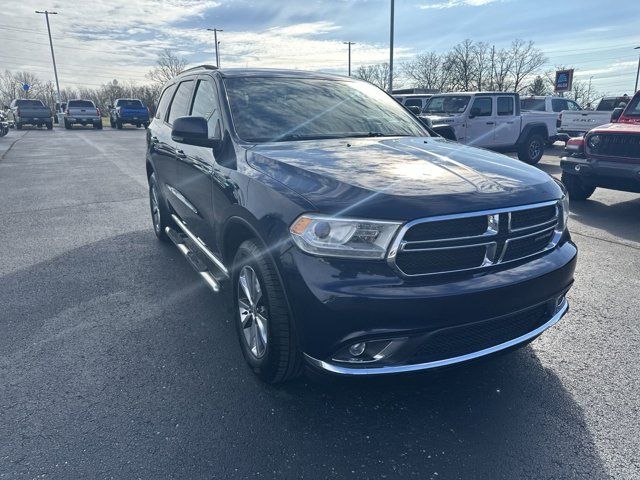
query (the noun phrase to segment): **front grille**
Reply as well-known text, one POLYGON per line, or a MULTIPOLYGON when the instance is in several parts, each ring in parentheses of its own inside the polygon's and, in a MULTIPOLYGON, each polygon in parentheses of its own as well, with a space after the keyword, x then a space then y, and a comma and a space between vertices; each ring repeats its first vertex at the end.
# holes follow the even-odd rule
POLYGON ((544 249, 551 241, 554 234, 554 228, 550 228, 545 232, 540 232, 520 238, 509 240, 506 245, 503 261, 510 261, 532 255, 544 249))
POLYGON ((555 221, 557 216, 556 205, 547 206, 523 210, 517 211, 511 213, 511 230, 520 230, 534 226, 541 225, 550 222, 555 221))
POLYGON ((398 258, 397 264, 400 269, 408 275, 414 275, 434 273, 444 270, 454 271, 470 269, 482 264, 484 260, 486 252, 486 246, 475 246, 466 248, 457 248, 438 250, 414 251, 407 251, 398 258))
POLYGON ((601 138, 601 144, 595 149, 588 147, 591 152, 595 155, 640 159, 640 135, 626 134, 598 134, 601 138))
POLYGON ((539 306, 511 315, 453 327, 446 328, 436 331, 427 337, 426 341, 413 355, 415 361, 428 362, 452 358, 472 353, 504 343, 528 333, 543 325, 552 317, 547 303, 539 306))
POLYGON ((405 276, 417 276, 473 270, 520 259, 542 252, 552 247, 557 239, 556 229, 560 216, 558 202, 545 202, 547 203, 490 212, 474 213, 424 219, 411 222, 404 228, 392 246, 390 260, 391 264, 405 276))

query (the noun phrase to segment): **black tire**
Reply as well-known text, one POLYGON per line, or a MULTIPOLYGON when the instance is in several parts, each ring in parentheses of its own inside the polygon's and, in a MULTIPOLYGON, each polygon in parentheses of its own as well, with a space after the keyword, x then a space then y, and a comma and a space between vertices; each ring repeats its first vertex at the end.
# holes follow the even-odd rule
POLYGON ((149 126, 149 122, 145 122, 143 125, 146 130, 149 126))
POLYGON ((93 125, 94 129, 102 130, 103 126, 101 122, 99 123, 94 123, 93 125))
POLYGON ((141 124, 136 124, 136 126, 135 124, 136 128, 140 128, 141 126, 141 124))
POLYGON ((112 117, 110 117, 110 127, 115 129, 116 125, 112 117))
POLYGON ((23 125, 21 124, 23 123, 16 122, 15 125, 15 127, 17 130, 21 130, 23 125))
POLYGON ((52 130, 53 128, 53 123, 51 122, 47 123, 46 126, 47 130, 52 130))
POLYGON ((534 165, 538 163, 544 154, 544 147, 547 141, 542 135, 534 133, 530 135, 520 146, 518 150, 518 158, 527 164, 534 165))
POLYGON ((166 227, 174 228, 174 223, 171 218, 165 201, 161 193, 156 177, 155 173, 152 173, 148 179, 149 185, 149 196, 151 217, 155 235, 161 242, 171 242, 165 231, 166 227), (158 218, 155 217, 154 204, 154 191, 155 193, 155 200, 158 210, 157 209, 158 218))
POLYGON ((569 195, 570 200, 575 201, 583 201, 589 198, 593 194, 597 187, 588 185, 577 175, 573 175, 563 172, 561 177, 561 181, 565 186, 569 195))
POLYGON ((72 126, 66 118, 64 121, 64 128, 67 129, 71 129, 72 126))
POLYGON ((242 243, 238 249, 234 258, 232 278, 233 284, 233 304, 235 312, 234 316, 240 345, 245 359, 256 375, 265 382, 272 384, 285 382, 301 375, 303 368, 302 356, 298 344, 282 286, 273 263, 259 243, 252 239, 242 243), (239 279, 244 267, 250 267, 255 273, 260 284, 262 307, 267 320, 267 340, 265 350, 262 356, 258 359, 250 349, 245 338, 241 321, 239 291, 240 293, 239 279))
POLYGON ((122 129, 123 127, 122 121, 118 119, 116 119, 116 128, 118 129, 122 129))

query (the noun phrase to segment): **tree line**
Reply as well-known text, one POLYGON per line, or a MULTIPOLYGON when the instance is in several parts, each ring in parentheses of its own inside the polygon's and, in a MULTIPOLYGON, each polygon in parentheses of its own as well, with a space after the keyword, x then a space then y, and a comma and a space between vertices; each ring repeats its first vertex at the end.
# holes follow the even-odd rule
MULTIPOLYGON (((443 53, 426 52, 400 64, 398 75, 393 81, 404 86, 444 92, 471 91, 489 91, 512 92, 529 95, 548 95, 554 92, 555 70, 567 68, 561 64, 551 71, 543 70, 548 60, 542 51, 535 46, 534 42, 516 39, 508 47, 500 47, 483 42, 477 42, 467 39, 443 53)), ((355 71, 354 76, 374 84, 386 90, 388 86, 389 70, 388 62, 379 64, 359 66, 355 71)), ((603 95, 595 90, 590 82, 573 80, 573 90, 564 96, 585 105, 593 102, 603 95)))

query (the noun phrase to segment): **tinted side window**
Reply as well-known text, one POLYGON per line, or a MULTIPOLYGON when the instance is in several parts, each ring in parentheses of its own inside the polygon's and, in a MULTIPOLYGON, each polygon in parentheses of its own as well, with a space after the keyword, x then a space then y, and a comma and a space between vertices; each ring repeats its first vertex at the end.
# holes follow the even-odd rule
POLYGON ((220 125, 218 121, 220 117, 216 90, 214 85, 211 81, 201 80, 197 83, 196 92, 190 115, 206 118, 208 125, 208 131, 209 137, 215 137, 215 129, 220 125))
POLYGON ((568 109, 567 101, 566 100, 556 99, 552 99, 552 110, 555 112, 560 112, 568 109))
POLYGON ((492 116, 492 98, 486 97, 479 97, 474 100, 472 107, 472 111, 474 109, 479 109, 479 113, 476 114, 476 116, 492 116))
POLYGON ((162 119, 166 118, 166 112, 167 106, 171 99, 176 85, 172 85, 167 88, 164 91, 161 95, 158 105, 156 113, 155 118, 162 119))
POLYGON ((497 114, 500 116, 510 116, 514 115, 514 99, 511 97, 497 97, 497 114))
POLYGON ((167 122, 171 125, 176 118, 188 115, 189 108, 192 90, 193 80, 185 81, 179 84, 170 107, 169 108, 169 114, 167 122))

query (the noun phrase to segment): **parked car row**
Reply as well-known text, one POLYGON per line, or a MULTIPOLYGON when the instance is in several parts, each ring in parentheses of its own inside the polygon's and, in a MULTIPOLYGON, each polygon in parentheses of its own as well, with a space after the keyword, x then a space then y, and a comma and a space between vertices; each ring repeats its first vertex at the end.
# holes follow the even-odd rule
MULTIPOLYGON (((9 127, 20 130, 23 126, 28 125, 39 127, 45 127, 51 131, 54 123, 60 123, 57 115, 53 116, 50 108, 46 107, 41 100, 33 99, 14 99, 9 106, 5 106, 5 113, 9 127)), ((102 129, 102 113, 92 100, 72 99, 65 103, 56 104, 56 109, 62 113, 61 117, 65 129, 71 129, 74 125, 91 126, 96 129, 102 129)), ((116 100, 114 105, 109 105, 109 114, 110 124, 112 128, 122 129, 123 125, 130 124, 139 128, 143 126, 148 128, 149 122, 149 109, 138 99, 121 98, 116 100)))

